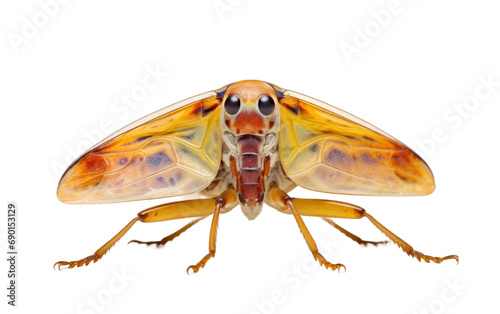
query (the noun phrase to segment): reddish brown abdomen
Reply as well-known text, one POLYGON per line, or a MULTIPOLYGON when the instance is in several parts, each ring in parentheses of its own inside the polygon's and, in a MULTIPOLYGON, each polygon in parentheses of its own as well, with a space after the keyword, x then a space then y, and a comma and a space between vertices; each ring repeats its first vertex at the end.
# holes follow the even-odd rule
POLYGON ((245 135, 238 139, 238 167, 237 165, 238 177, 237 188, 239 193, 240 201, 249 205, 249 206, 253 206, 258 203, 262 202, 265 188, 262 173, 262 161, 260 149, 262 141, 260 137, 249 135, 245 135))

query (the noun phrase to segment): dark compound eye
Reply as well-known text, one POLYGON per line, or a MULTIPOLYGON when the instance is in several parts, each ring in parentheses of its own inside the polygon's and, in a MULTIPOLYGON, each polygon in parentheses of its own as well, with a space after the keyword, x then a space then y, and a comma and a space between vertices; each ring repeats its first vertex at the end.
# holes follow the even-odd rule
POLYGON ((225 102, 225 110, 228 114, 232 115, 236 114, 239 110, 241 105, 241 102, 238 96, 233 94, 228 97, 225 102))
POLYGON ((267 95, 262 95, 264 96, 261 96, 258 102, 259 111, 264 115, 267 116, 271 115, 273 113, 275 106, 274 99, 267 95))

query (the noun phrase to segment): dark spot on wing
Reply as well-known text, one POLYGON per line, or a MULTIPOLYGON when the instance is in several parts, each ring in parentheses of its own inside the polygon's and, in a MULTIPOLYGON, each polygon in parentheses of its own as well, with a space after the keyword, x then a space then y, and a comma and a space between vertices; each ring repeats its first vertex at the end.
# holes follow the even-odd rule
POLYGON ((333 149, 333 150, 329 152, 328 156, 326 157, 326 161, 331 164, 346 164, 348 160, 347 157, 347 155, 343 152, 337 149, 333 149))
POLYGON ((399 155, 394 155, 390 157, 392 158, 391 159, 393 163, 399 163, 401 159, 399 155))
POLYGON ((175 185, 175 181, 174 178, 170 178, 169 180, 170 186, 174 186, 175 185))
POLYGON ((319 145, 315 144, 309 148, 310 151, 314 153, 317 152, 318 148, 318 146, 319 145))
POLYGON ((298 115, 299 111, 299 107, 297 106, 293 107, 285 104, 285 106, 288 110, 292 111, 295 115, 298 115))
POLYGON ((361 156, 362 160, 365 164, 372 165, 377 163, 377 162, 370 154, 366 153, 362 153, 361 156))
POLYGON ((231 120, 227 119, 225 121, 226 126, 229 128, 232 127, 229 125, 231 125, 230 121, 231 120))
POLYGON ((127 163, 128 159, 127 157, 121 157, 119 160, 119 165, 125 165, 127 163))
POLYGON ((375 142, 376 141, 372 138, 367 136, 363 136, 363 138, 369 141, 375 142))
POLYGON ((349 135, 345 135, 346 138, 351 139, 356 139, 356 137, 349 135))
POLYGON ((164 182, 164 178, 162 177, 158 177, 157 176, 156 181, 162 183, 164 182))
POLYGON ((404 182, 407 182, 408 180, 408 178, 404 176, 397 172, 395 172, 395 175, 404 182))
POLYGON ((202 110, 202 108, 201 104, 197 104, 193 109, 191 113, 191 114, 195 115, 199 114, 202 110))
POLYGON ((217 108, 219 105, 220 104, 216 103, 215 104, 207 108, 203 107, 202 116, 204 116, 217 108))
POLYGON ((139 157, 134 157, 130 163, 132 165, 134 165, 137 161, 137 163, 141 163, 143 161, 143 157, 141 156, 139 157))
POLYGON ((269 121, 269 128, 271 129, 274 125, 274 121, 269 121))
POLYGON ((152 137, 151 135, 149 136, 142 136, 134 140, 134 143, 140 142, 152 137))
POLYGON ((146 157, 146 161, 150 168, 157 168, 164 167, 167 165, 172 163, 172 161, 167 155, 165 152, 159 152, 154 155, 146 157))
POLYGON ((183 138, 189 140, 191 140, 195 137, 196 133, 197 132, 193 132, 193 133, 186 135, 180 136, 183 138))

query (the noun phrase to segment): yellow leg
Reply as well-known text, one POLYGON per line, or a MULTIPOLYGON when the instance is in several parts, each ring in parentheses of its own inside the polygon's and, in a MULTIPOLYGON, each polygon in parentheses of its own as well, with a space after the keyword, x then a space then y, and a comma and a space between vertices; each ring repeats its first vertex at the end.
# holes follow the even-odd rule
POLYGON ((132 240, 127 243, 131 243, 146 244, 147 246, 152 245, 156 245, 157 247, 161 247, 165 245, 166 243, 171 241, 187 230, 195 224, 200 221, 207 217, 205 216, 206 217, 201 217, 193 220, 177 231, 162 239, 158 241, 146 241, 132 240))
POLYGON ((183 218, 204 217, 214 213, 214 209, 221 199, 230 199, 232 194, 235 201, 232 203, 227 202, 223 207, 224 213, 236 206, 236 194, 231 186, 217 198, 212 198, 193 200, 189 200, 159 205, 149 208, 138 213, 137 217, 133 219, 117 234, 100 248, 93 254, 85 258, 75 261, 60 261, 55 263, 54 267, 60 269, 65 266, 68 268, 80 267, 84 265, 88 265, 91 262, 96 262, 102 258, 116 242, 120 240, 137 221, 146 222, 157 222, 183 218))
POLYGON ((136 217, 129 222, 121 231, 110 240, 106 243, 93 254, 82 259, 75 261, 69 261, 71 262, 64 261, 60 261, 55 263, 53 267, 56 268, 56 267, 60 270, 62 266, 67 266, 66 268, 80 267, 84 265, 87 266, 91 262, 96 262, 102 258, 106 253, 140 218, 136 217))
MULTIPOLYGON (((306 216, 338 218, 359 219, 365 217, 369 219, 374 225, 392 241, 400 247, 404 252, 420 261, 440 263, 445 260, 455 259, 458 264, 459 258, 457 255, 450 255, 443 257, 435 257, 424 254, 415 250, 411 246, 382 225, 370 215, 362 208, 358 206, 342 202, 327 200, 304 199, 292 198, 290 200, 294 205, 299 213, 306 216)), ((279 203, 275 203, 274 205, 279 207, 280 211, 290 214, 290 213, 286 206, 279 206, 279 203)))
POLYGON ((307 244, 316 261, 318 261, 320 265, 328 269, 340 271, 340 267, 346 269, 343 264, 333 264, 328 261, 319 253, 318 248, 313 238, 308 230, 299 213, 295 206, 295 202, 283 191, 275 186, 271 186, 268 196, 274 203, 274 205, 278 206, 282 211, 293 214, 296 221, 301 232, 302 233, 307 244))
POLYGON ((332 220, 328 218, 323 217, 322 219, 341 232, 349 238, 361 245, 366 246, 369 244, 376 246, 380 244, 387 244, 388 242, 387 240, 383 241, 367 241, 362 239, 343 228, 332 220))
POLYGON ((235 191, 231 189, 232 190, 228 190, 221 194, 215 205, 215 209, 211 225, 209 240, 209 253, 204 256, 197 264, 189 266, 186 271, 189 275, 189 270, 193 270, 193 273, 197 273, 199 270, 205 266, 209 259, 215 256, 216 248, 216 239, 217 231, 219 216, 221 208, 227 209, 227 208, 231 209, 237 205, 237 196, 235 191))

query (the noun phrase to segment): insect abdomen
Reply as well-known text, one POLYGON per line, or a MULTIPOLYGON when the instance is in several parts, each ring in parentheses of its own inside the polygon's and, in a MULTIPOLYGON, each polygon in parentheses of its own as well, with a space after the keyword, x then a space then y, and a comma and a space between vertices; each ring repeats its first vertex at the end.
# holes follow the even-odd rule
POLYGON ((258 203, 262 202, 264 194, 264 185, 262 173, 262 159, 260 153, 260 149, 262 141, 260 137, 249 135, 243 135, 238 141, 239 152, 238 171, 238 186, 240 201, 249 205, 249 206, 253 206, 258 203))

